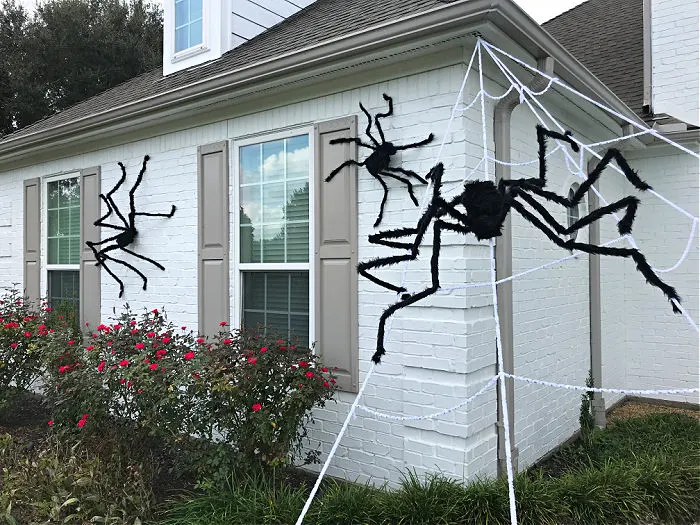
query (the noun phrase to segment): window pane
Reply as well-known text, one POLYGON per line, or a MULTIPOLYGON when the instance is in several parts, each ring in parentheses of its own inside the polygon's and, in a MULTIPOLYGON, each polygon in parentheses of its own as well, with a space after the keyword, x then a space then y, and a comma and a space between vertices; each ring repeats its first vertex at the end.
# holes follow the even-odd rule
POLYGON ((308 221, 309 217, 309 184, 307 180, 289 181, 287 184, 287 199, 284 211, 284 216, 287 221, 308 221))
POLYGON ((287 225, 287 262, 309 262, 309 234, 308 223, 293 223, 287 225))
POLYGON ((51 270, 47 272, 48 276, 48 300, 49 304, 52 308, 61 310, 67 315, 73 315, 73 319, 77 320, 79 303, 79 271, 55 271, 51 270))
POLYGON ((189 47, 201 44, 203 40, 202 39, 202 18, 190 24, 190 36, 189 47))
POLYGON ((258 183, 261 181, 261 147, 260 143, 255 145, 240 147, 240 180, 241 184, 258 183))
POLYGON ((262 217, 261 188, 258 184, 251 186, 246 186, 241 188, 240 193, 241 221, 241 225, 246 224, 257 224, 262 222, 262 217))
POLYGON ((304 177, 308 180, 309 166, 309 159, 308 136, 304 135, 302 136, 294 137, 287 140, 287 178, 290 179, 304 177))
POLYGON ((282 183, 265 184, 263 187, 263 222, 268 223, 279 222, 284 220, 285 196, 285 185, 283 181, 282 183))
POLYGON ((58 258, 59 244, 58 246, 59 240, 56 238, 48 238, 48 264, 58 264, 58 258))
POLYGON ((262 144, 263 163, 263 180, 267 181, 284 179, 285 175, 284 141, 273 141, 271 142, 266 142, 262 144))
POLYGON ((240 228, 240 261, 243 263, 257 263, 261 262, 261 241, 260 237, 261 227, 252 225, 244 225, 242 224, 240 228))
POLYGON ((281 262, 285 262, 285 227, 284 223, 279 223, 275 224, 263 224, 262 262, 266 263, 281 262))
POLYGON ((202 0, 189 0, 190 8, 190 15, 189 17, 190 21, 195 21, 202 18, 202 0))
POLYGON ((243 326, 254 329, 259 324, 265 331, 285 337, 295 336, 299 338, 299 344, 308 346, 309 342, 308 326, 309 322, 309 279, 308 272, 291 272, 277 271, 273 272, 242 272, 243 284, 243 326))
POLYGON ((188 26, 184 26, 175 30, 175 51, 178 52, 186 49, 189 47, 188 42, 189 33, 188 26))
POLYGON ((175 27, 178 28, 182 26, 187 24, 189 21, 188 13, 189 9, 189 0, 176 0, 175 5, 175 27))
POLYGON ((47 232, 48 264, 79 264, 80 260, 80 203, 78 179, 72 178, 47 183, 47 192, 49 196, 49 208, 47 212, 47 232))

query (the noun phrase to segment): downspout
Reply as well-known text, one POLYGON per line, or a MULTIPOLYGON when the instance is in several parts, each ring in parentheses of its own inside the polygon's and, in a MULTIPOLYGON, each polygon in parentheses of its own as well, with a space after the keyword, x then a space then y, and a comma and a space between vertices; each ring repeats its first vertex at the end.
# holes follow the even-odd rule
MULTIPOLYGON (((494 157, 504 162, 511 162, 511 119, 513 111, 520 103, 520 94, 514 90, 497 104, 494 111, 494 157)), ((513 303, 512 280, 497 285, 498 314, 500 319, 500 327, 503 356, 503 370, 507 373, 514 374, 513 321, 513 303)), ((512 276, 512 227, 509 213, 504 223, 501 236, 496 239, 496 279, 500 280, 512 276)), ((497 388, 497 435, 498 439, 497 456, 497 471, 499 477, 505 477, 507 472, 503 418, 500 402, 500 388, 497 388)), ((513 467, 517 473, 518 450, 515 444, 514 419, 514 385, 512 379, 506 379, 506 399, 508 407, 509 429, 513 467)), ((550 57, 538 59, 537 68, 548 75, 553 77, 554 60, 550 57)), ((510 166, 496 163, 495 168, 496 183, 502 179, 510 179, 510 166)), ((544 76, 536 76, 527 86, 533 90, 543 89, 548 84, 544 76)))
MULTIPOLYGON (((589 312, 590 334, 590 363, 593 387, 602 388, 602 316, 601 287, 600 254, 589 254, 589 312)), ((605 409, 605 402, 601 392, 594 392, 591 409, 595 425, 600 428, 604 428, 606 424, 605 409)), ((600 226, 599 221, 593 221, 589 226, 589 244, 600 245, 600 226)), ((589 208, 587 213, 591 213, 599 207, 599 198, 592 188, 588 193, 589 208)), ((599 159, 591 158, 588 163, 588 172, 595 168, 599 159)), ((598 180, 593 187, 598 190, 598 180)))

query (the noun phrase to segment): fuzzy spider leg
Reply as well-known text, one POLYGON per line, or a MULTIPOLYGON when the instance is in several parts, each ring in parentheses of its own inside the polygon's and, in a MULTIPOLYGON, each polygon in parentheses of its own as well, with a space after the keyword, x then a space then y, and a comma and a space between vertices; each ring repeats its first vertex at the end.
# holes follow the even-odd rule
POLYGON ((117 234, 110 237, 96 241, 85 241, 85 244, 89 247, 93 248, 91 247, 97 246, 113 241, 114 241, 122 234, 117 234))
POLYGON ((108 199, 104 195, 100 194, 99 196, 102 201, 107 205, 108 211, 105 215, 96 220, 94 223, 95 226, 104 227, 114 229, 120 231, 126 231, 127 229, 126 227, 114 225, 103 222, 112 215, 113 209, 108 199))
MULTIPOLYGON (((628 196, 621 199, 606 206, 597 209, 573 223, 570 227, 565 227, 555 220, 545 207, 530 195, 523 191, 517 193, 537 211, 560 235, 568 235, 598 220, 606 215, 610 215, 623 209, 625 210, 623 218, 617 223, 619 234, 624 235, 630 234, 640 200, 633 196, 628 196)), ((570 209, 576 204, 570 204, 564 203, 563 205, 570 209)), ((537 191, 531 190, 536 193, 541 194, 537 191)))
POLYGON ((404 145, 400 146, 396 146, 397 151, 398 150, 404 150, 412 148, 415 148, 426 145, 433 141, 434 137, 433 133, 430 133, 428 137, 425 139, 421 141, 414 143, 404 145))
POLYGON ((124 216, 120 211, 118 207, 114 201, 112 195, 119 189, 126 179, 126 169, 123 163, 119 162, 118 165, 121 167, 122 175, 116 186, 106 194, 106 199, 111 205, 117 215, 124 224, 125 227, 128 228, 129 224, 124 216))
POLYGON ((172 204, 171 211, 168 213, 161 213, 139 212, 134 212, 133 216, 141 216, 158 217, 162 217, 171 218, 174 214, 176 210, 176 206, 172 204))
POLYGON ((326 177, 325 182, 330 182, 344 167, 351 166, 364 166, 366 162, 359 162, 352 159, 345 161, 337 167, 326 177))
POLYGON ((573 202, 579 202, 588 190, 599 178, 603 171, 613 159, 615 160, 629 182, 639 190, 643 191, 651 189, 651 186, 639 178, 637 172, 630 167, 627 161, 620 151, 614 148, 609 148, 601 160, 597 164, 593 170, 588 174, 585 181, 580 185, 572 199, 573 202))
POLYGON ((383 96, 384 100, 388 102, 389 107, 387 112, 385 113, 378 112, 375 116, 374 119, 375 126, 380 136, 382 143, 386 142, 385 141, 385 137, 379 119, 388 117, 393 115, 393 99, 385 93, 381 96, 383 96))
POLYGON ((411 199, 415 206, 419 205, 418 201, 414 194, 413 187, 412 183, 407 179, 406 179, 388 171, 381 171, 380 174, 394 179, 399 181, 403 183, 407 186, 408 192, 411 199))
POLYGON ((552 230, 537 217, 526 209, 525 206, 514 199, 511 206, 529 222, 539 229, 553 242, 559 246, 568 250, 572 250, 577 249, 590 254, 609 255, 617 257, 630 257, 635 261, 637 269, 645 278, 648 283, 660 289, 666 296, 671 303, 674 313, 681 313, 681 311, 674 302, 674 300, 680 304, 681 300, 675 289, 661 280, 656 274, 648 263, 644 255, 637 248, 617 248, 600 246, 578 242, 571 240, 564 241, 552 230))
POLYGON ((365 133, 376 147, 380 147, 380 143, 375 139, 371 133, 372 117, 368 111, 360 101, 359 106, 360 108, 367 117, 368 121, 367 127, 365 133))
POLYGON ((160 269, 164 271, 165 270, 164 266, 157 262, 149 258, 142 255, 136 253, 124 247, 120 248, 125 252, 135 257, 150 263, 154 265, 160 269))
MULTIPOLYGON (((120 249, 120 247, 116 245, 113 245, 102 250, 101 255, 101 259, 109 260, 122 265, 130 269, 136 273, 142 278, 143 282, 143 290, 147 290, 147 277, 139 270, 131 264, 116 258, 110 255, 106 254, 115 250, 120 249)), ((123 250, 130 254, 134 255, 134 253, 124 248, 121 248, 123 250)), ((143 258, 140 255, 139 258, 143 258)))
POLYGON ((383 196, 380 204, 380 208, 378 216, 373 225, 375 228, 380 224, 383 217, 384 209, 388 196, 388 187, 386 183, 379 175, 380 174, 369 173, 380 183, 383 188, 383 196))
POLYGON ((572 133, 566 130, 564 134, 544 128, 541 124, 536 124, 536 131, 538 146, 539 170, 539 179, 526 179, 543 187, 546 183, 546 160, 547 138, 549 137, 558 140, 562 140, 568 143, 574 152, 579 152, 580 149, 578 144, 571 137, 572 133))
POLYGON ((422 291, 414 294, 404 294, 401 300, 388 308, 383 312, 380 318, 377 334, 377 345, 376 350, 372 357, 374 363, 379 364, 382 356, 386 353, 384 345, 385 331, 386 322, 396 311, 419 301, 434 294, 440 287, 439 276, 439 260, 441 245, 441 235, 443 231, 455 231, 459 233, 467 234, 471 232, 469 228, 445 222, 439 219, 433 224, 433 249, 430 263, 431 271, 431 285, 422 291))
POLYGON ((359 274, 378 285, 397 293, 401 293, 407 290, 403 287, 394 285, 375 276, 367 271, 371 268, 378 268, 400 263, 404 261, 415 260, 419 253, 419 246, 424 234, 424 230, 420 234, 418 228, 399 228, 401 229, 391 230, 375 234, 369 236, 369 242, 373 244, 402 249, 408 249, 412 253, 401 255, 384 257, 372 259, 364 262, 360 262, 357 267, 359 274), (397 239, 406 237, 412 235, 417 235, 412 243, 405 243, 388 240, 389 239, 397 239))
POLYGON ((413 177, 419 180, 423 184, 427 184, 427 180, 415 172, 410 170, 408 170, 398 167, 388 167, 384 169, 386 170, 399 173, 409 177, 413 177))
POLYGON ((124 291, 124 285, 117 275, 107 266, 105 260, 107 259, 100 256, 96 258, 95 266, 104 268, 110 276, 118 282, 120 290, 118 297, 122 298, 124 291))
POLYGON ((374 150, 375 148, 374 146, 367 144, 363 142, 357 137, 342 137, 340 138, 329 140, 329 144, 333 145, 337 144, 348 143, 354 143, 359 146, 360 146, 374 150))

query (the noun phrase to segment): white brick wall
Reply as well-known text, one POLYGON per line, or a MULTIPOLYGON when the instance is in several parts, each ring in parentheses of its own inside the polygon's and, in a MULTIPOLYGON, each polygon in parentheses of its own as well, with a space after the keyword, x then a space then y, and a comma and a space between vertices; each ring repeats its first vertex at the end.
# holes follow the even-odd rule
MULTIPOLYGON (((103 191, 112 187, 120 174, 116 162, 123 161, 128 169, 127 187, 134 181, 144 154, 153 158, 136 197, 140 209, 163 213, 174 203, 179 208, 172 219, 140 217, 137 251, 164 264, 165 272, 138 261, 150 280, 147 292, 142 291, 139 277, 115 267, 127 287, 124 298, 119 301, 117 284, 103 274, 102 315, 107 319, 127 301, 135 310, 165 306, 172 321, 195 329, 197 320, 196 183, 196 146, 226 139, 235 140, 356 114, 362 131, 365 120, 357 105, 361 100, 372 113, 385 109, 383 91, 395 97, 395 117, 383 120, 386 139, 401 144, 418 140, 434 131, 438 140, 429 146, 405 151, 396 159, 405 167, 425 175, 433 164, 462 79, 464 66, 456 65, 375 84, 158 137, 0 174, 0 200, 13 203, 10 219, 0 213, 0 238, 12 241, 11 257, 0 256, 0 287, 22 279, 22 179, 101 165, 103 191)), ((367 388, 363 404, 375 409, 409 415, 425 414, 455 405, 481 387, 495 372, 495 338, 490 287, 438 294, 395 314, 385 359, 367 388)), ((389 423, 359 414, 352 422, 328 474, 354 479, 396 483, 408 466, 420 473, 438 471, 459 478, 496 473, 496 410, 494 389, 466 408, 431 422, 389 423)), ((588 371, 588 258, 577 259, 515 281, 515 372, 539 378, 582 384, 588 371)), ((521 467, 527 466, 577 429, 579 395, 519 384, 516 390, 516 441, 520 449, 521 467)), ((634 313, 625 308, 624 294, 637 286, 645 294, 648 288, 626 262, 603 258, 605 379, 619 386, 628 372, 623 358, 638 348, 625 344, 633 329, 620 329, 634 313), (623 299, 613 300, 611 291, 620 291, 623 299), (628 276, 635 286, 626 287, 628 276)), ((482 157, 480 108, 478 104, 455 121, 444 148, 446 193, 459 192, 461 186, 448 183, 460 180, 482 157)), ((489 249, 485 244, 456 234, 444 236, 440 274, 443 287, 489 280, 489 249)), ((395 300, 394 295, 361 278, 359 282, 360 365, 361 377, 368 371, 380 313, 395 300)), ((514 222, 514 271, 521 271, 567 255, 517 217, 514 222)), ((383 191, 377 182, 359 169, 359 260, 391 253, 367 242, 383 191)), ((323 454, 327 454, 354 397, 340 393, 337 403, 319 411, 311 440, 323 442, 323 454)), ((419 215, 402 186, 392 182, 382 229, 414 224, 419 215)), ((518 109, 513 120, 513 160, 536 159, 534 121, 525 109, 518 109)), ((427 237, 419 260, 409 263, 405 278, 408 289, 423 289, 430 281, 428 265, 432 240, 427 237)), ((573 180, 559 154, 550 160, 550 189, 565 195, 573 180)), ((674 191, 683 198, 686 178, 694 176, 688 165, 676 161, 655 167, 684 177, 674 191)), ((664 328, 663 334, 679 336, 683 365, 667 365, 669 379, 688 363, 688 337, 664 328)), ((630 189, 615 176, 603 181, 604 193, 627 194, 630 189)), ((478 77, 472 75, 463 99, 469 102, 478 90, 478 77)), ((648 363, 658 355, 656 338, 643 348, 648 363)), ((401 280, 401 267, 378 272, 396 283, 401 280)), ((492 138, 493 102, 487 108, 487 135, 492 138)), ((658 313, 652 307, 638 321, 645 324, 658 313)), ((499 95, 504 88, 487 79, 488 90, 499 95)), ((514 170, 513 176, 532 175, 532 168, 514 170)), ((574 117, 564 119, 582 137, 574 117)), ((552 208, 559 220, 567 220, 561 209, 552 208)), ((118 203, 125 206, 124 192, 120 192, 118 203)), ((425 190, 417 188, 419 201, 425 190)), ((678 286, 684 298, 686 286, 678 286)))
POLYGON ((652 104, 655 113, 667 113, 681 120, 696 125, 700 125, 700 3, 696 0, 652 0, 652 104))

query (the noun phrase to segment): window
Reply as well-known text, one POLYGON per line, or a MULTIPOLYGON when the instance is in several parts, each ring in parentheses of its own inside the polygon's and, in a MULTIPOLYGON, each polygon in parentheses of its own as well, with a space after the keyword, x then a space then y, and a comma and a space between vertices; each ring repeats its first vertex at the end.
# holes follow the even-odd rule
POLYGON ((310 135, 288 135, 276 140, 244 144, 237 146, 237 199, 240 212, 238 228, 237 250, 238 292, 241 324, 246 327, 259 327, 285 337, 298 338, 300 345, 308 345, 311 339, 311 249, 310 192, 311 174, 310 135))
POLYGON ((203 0, 175 0, 175 53, 185 50, 203 43, 203 0))
POLYGON ((80 190, 78 176, 69 176, 58 179, 53 179, 46 182, 46 224, 45 249, 46 257, 47 293, 49 304, 55 308, 60 306, 74 308, 77 320, 79 295, 80 241, 80 190))
MULTIPOLYGON (((567 207, 567 224, 570 228, 574 223, 578 221, 580 217, 579 203, 575 206, 571 207, 567 207)), ((570 189, 568 195, 568 200, 572 200, 579 186, 578 184, 574 183, 570 189)), ((570 234, 570 239, 575 240, 577 236, 577 231, 570 234)))

